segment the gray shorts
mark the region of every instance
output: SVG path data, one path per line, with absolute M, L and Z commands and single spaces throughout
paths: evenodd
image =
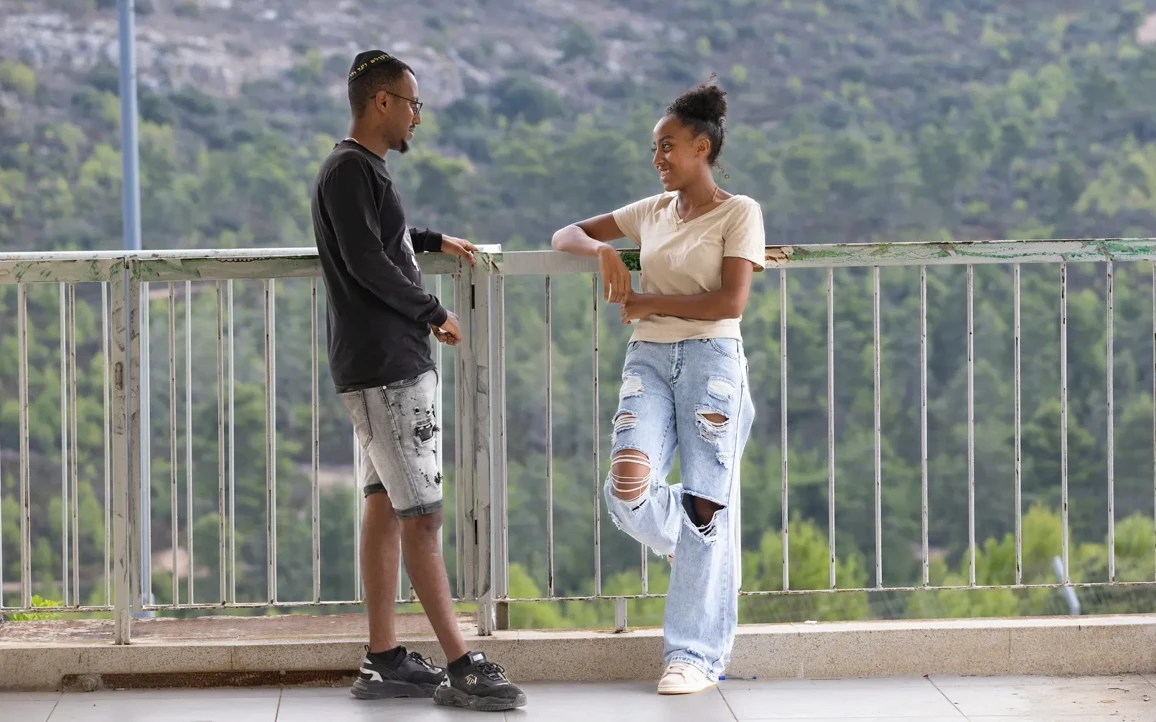
M 342 394 L 342 399 L 352 421 L 357 438 L 361 445 L 363 462 L 359 481 L 366 496 L 375 493 L 387 493 L 398 518 L 413 518 L 441 511 L 443 504 L 441 471 L 438 466 L 437 451 L 440 430 L 435 413 L 435 403 L 438 387 L 437 370 L 430 370 L 412 379 L 395 382 L 385 386 Z

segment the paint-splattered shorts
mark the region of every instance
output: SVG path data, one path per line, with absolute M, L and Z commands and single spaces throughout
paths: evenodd
M 342 399 L 352 421 L 362 452 L 360 483 L 366 496 L 375 493 L 387 493 L 399 518 L 412 518 L 434 513 L 442 509 L 443 501 L 441 485 L 442 477 L 437 458 L 437 446 L 440 434 L 435 411 L 438 377 L 435 369 L 413 378 L 378 387 L 342 394 Z
M 649 475 L 624 476 L 612 465 L 604 493 L 612 518 L 620 529 L 661 555 L 674 555 L 664 621 L 664 659 L 689 663 L 716 680 L 723 671 L 732 648 L 737 625 L 737 605 L 741 574 L 739 538 L 739 467 L 755 414 L 747 382 L 747 366 L 741 340 L 728 338 L 686 340 L 674 343 L 631 342 L 625 359 L 618 411 L 614 418 L 612 459 L 648 468 Z M 720 507 L 706 525 L 695 517 L 693 497 L 709 500 Z M 615 487 L 640 489 L 645 484 L 644 496 L 626 501 L 615 495 Z M 681 484 L 669 485 L 665 482 L 678 452 Z

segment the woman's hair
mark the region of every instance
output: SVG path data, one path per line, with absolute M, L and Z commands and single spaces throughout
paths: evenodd
M 710 139 L 711 147 L 708 162 L 711 166 L 715 166 L 726 136 L 725 121 L 727 110 L 726 92 L 713 83 L 714 75 L 711 80 L 685 92 L 666 108 L 667 114 L 675 116 L 698 135 L 705 134 Z

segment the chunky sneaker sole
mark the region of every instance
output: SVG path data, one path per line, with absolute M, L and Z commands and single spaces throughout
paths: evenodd
M 473 695 L 466 693 L 448 685 L 442 685 L 437 688 L 433 695 L 434 702 L 439 705 L 477 711 L 506 711 L 522 707 L 527 704 L 527 699 L 524 693 L 519 693 L 516 698 L 501 698 Z
M 717 684 L 710 681 L 695 685 L 688 685 L 684 684 L 676 685 L 667 685 L 665 686 L 660 683 L 658 690 L 658 695 L 685 695 L 694 694 L 705 691 L 715 686 Z
M 414 651 L 407 654 L 404 647 L 399 647 L 389 653 L 377 654 L 366 654 L 359 669 L 360 675 L 354 682 L 350 691 L 355 698 L 367 700 L 402 698 L 431 698 L 437 688 L 445 678 L 445 672 L 430 661 Z
M 469 652 L 462 659 L 453 661 L 447 666 L 445 679 L 434 694 L 434 702 L 439 705 L 477 711 L 506 711 L 525 706 L 527 702 L 526 695 L 505 676 L 505 670 L 499 665 L 488 661 L 483 652 Z
M 358 678 L 351 687 L 351 694 L 358 699 L 367 700 L 408 698 L 432 698 L 439 686 L 434 684 L 421 684 L 396 680 L 370 681 Z

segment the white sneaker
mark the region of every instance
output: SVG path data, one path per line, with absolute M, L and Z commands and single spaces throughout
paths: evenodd
M 694 694 L 710 688 L 718 684 L 699 669 L 687 663 L 679 661 L 673 661 L 668 666 L 658 685 L 658 695 L 671 695 Z

